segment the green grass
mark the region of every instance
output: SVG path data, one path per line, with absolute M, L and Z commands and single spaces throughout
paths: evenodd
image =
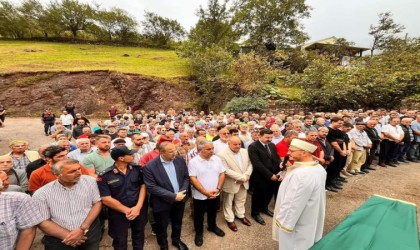
M 177 56 L 175 51 L 150 48 L 128 47 L 122 47 L 102 45 L 74 44 L 43 42 L 21 41 L 0 41 L 0 74 L 18 72 L 60 71 L 79 71 L 108 70 L 126 73 L 135 73 L 152 76 L 167 78 L 187 76 L 186 62 Z M 130 57 L 123 57 L 126 53 Z M 30 51 L 35 52 L 26 52 L 25 50 Z

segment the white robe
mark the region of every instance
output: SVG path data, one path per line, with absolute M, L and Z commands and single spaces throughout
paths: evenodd
M 325 190 L 326 172 L 323 167 L 316 162 L 297 162 L 289 169 L 287 174 L 280 186 L 276 202 L 273 223 L 273 239 L 279 242 L 279 250 L 307 250 L 315 243 L 321 239 L 323 231 L 326 205 L 326 194 Z

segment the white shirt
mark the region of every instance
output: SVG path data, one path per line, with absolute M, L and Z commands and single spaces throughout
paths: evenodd
M 228 147 L 228 144 L 222 141 L 220 140 L 222 139 L 219 139 L 213 142 L 214 150 L 214 154 L 217 154 L 227 147 Z
M 62 114 L 61 116 L 60 114 L 60 120 L 61 120 L 63 125 L 72 125 L 73 117 L 71 114 L 67 114 L 67 115 Z
M 189 161 L 188 167 L 189 176 L 195 176 L 201 184 L 206 190 L 213 190 L 217 189 L 218 182 L 220 173 L 223 173 L 225 170 L 222 162 L 220 158 L 214 155 L 208 160 L 203 159 L 200 155 L 198 155 Z M 208 200 L 207 196 L 201 193 L 192 186 L 192 195 L 194 199 L 203 200 Z
M 273 135 L 272 142 L 272 143 L 276 144 L 275 145 L 281 141 L 282 141 L 284 137 L 280 134 L 280 136 L 278 137 L 274 137 Z
M 403 134 L 404 136 L 404 131 L 402 129 L 400 125 L 394 126 L 387 124 L 382 127 L 382 133 L 387 133 L 393 137 L 399 139 Z M 391 141 L 395 141 L 394 140 L 387 137 L 384 138 Z

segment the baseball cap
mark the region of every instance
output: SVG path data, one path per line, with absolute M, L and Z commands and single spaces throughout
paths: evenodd
M 129 149 L 125 146 L 117 146 L 112 149 L 110 155 L 111 153 L 111 158 L 116 161 L 118 158 L 123 156 L 135 154 L 138 151 L 134 149 Z

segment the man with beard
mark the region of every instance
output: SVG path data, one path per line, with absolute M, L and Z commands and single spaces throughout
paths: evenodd
M 114 160 L 111 158 L 110 153 L 111 138 L 107 135 L 98 135 L 96 143 L 97 150 L 89 154 L 84 158 L 83 163 L 90 175 L 95 176 L 97 175 L 114 164 Z
M 274 193 L 278 191 L 279 179 L 277 175 L 280 170 L 280 159 L 277 154 L 275 145 L 271 143 L 273 132 L 268 129 L 261 129 L 259 139 L 251 144 L 248 149 L 249 157 L 253 167 L 253 172 L 251 176 L 251 180 L 254 189 L 253 191 L 251 205 L 251 215 L 259 224 L 264 225 L 266 224 L 264 220 L 260 215 L 261 212 L 271 217 L 273 216 L 273 212 L 268 209 L 268 206 Z
M 288 169 L 288 173 L 281 184 L 276 202 L 273 223 L 273 239 L 279 242 L 279 250 L 288 249 L 308 249 L 315 243 L 321 239 L 323 231 L 326 205 L 326 196 L 325 189 L 326 173 L 323 167 L 317 162 L 313 161 L 312 154 L 316 149 L 316 146 L 305 141 L 294 138 L 290 145 L 289 154 L 292 160 L 294 160 L 294 165 Z

